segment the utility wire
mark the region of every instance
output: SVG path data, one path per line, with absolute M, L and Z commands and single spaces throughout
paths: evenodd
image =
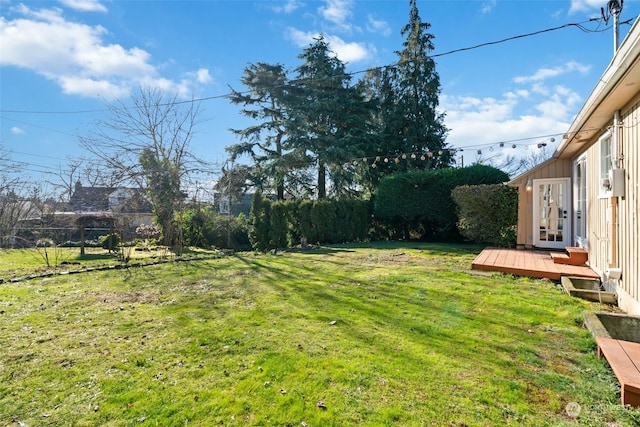
M 584 32 L 588 33 L 603 32 L 610 28 L 609 26 L 599 30 L 590 30 L 583 26 L 584 23 L 595 21 L 599 21 L 603 18 L 595 18 L 590 20 L 579 23 L 572 23 L 524 34 L 510 37 L 495 41 L 482 43 L 474 46 L 456 49 L 447 52 L 431 55 L 432 58 L 445 56 L 460 52 L 472 50 L 487 46 L 499 44 L 514 40 L 533 36 L 566 28 L 573 27 L 578 28 Z M 623 22 L 626 23 L 631 22 L 629 21 L 631 20 Z

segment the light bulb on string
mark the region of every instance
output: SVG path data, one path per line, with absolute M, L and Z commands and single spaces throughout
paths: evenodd
M 424 154 L 419 158 L 423 161 L 427 160 L 426 159 L 425 155 Z
M 377 169 L 377 164 L 375 163 L 374 163 L 370 166 L 375 169 L 376 167 Z
M 417 157 L 415 153 L 412 153 L 411 155 L 411 159 L 416 159 L 416 157 Z
M 407 157 L 407 155 L 406 154 L 402 154 L 401 158 L 402 156 L 402 159 L 406 159 Z
M 399 164 L 400 162 L 400 158 L 395 158 L 394 161 L 395 164 Z
M 504 147 L 504 143 L 502 141 L 499 145 L 500 148 L 503 148 Z
M 433 156 L 433 152 L 429 151 L 427 154 L 428 159 L 429 158 L 432 158 Z
M 443 154 L 443 150 L 439 150 L 438 153 L 438 155 L 442 156 Z
M 388 157 L 387 159 L 386 157 L 384 160 L 384 163 L 388 163 L 389 161 Z
M 514 144 L 512 144 L 512 148 L 515 149 L 516 147 L 516 145 Z

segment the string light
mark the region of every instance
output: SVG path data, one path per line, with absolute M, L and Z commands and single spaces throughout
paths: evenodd
M 464 148 L 450 148 L 448 149 L 439 149 L 435 151 L 428 150 L 408 153 L 403 153 L 391 156 L 384 156 L 378 155 L 374 157 L 364 157 L 345 163 L 344 167 L 356 167 L 360 165 L 370 166 L 372 168 L 378 168 L 379 163 L 390 165 L 391 164 L 397 165 L 408 159 L 415 160 L 419 159 L 422 161 L 432 160 L 446 155 L 450 157 L 454 157 L 458 154 L 464 152 Z M 482 156 L 484 148 L 493 153 L 497 147 L 505 149 L 509 144 L 513 150 L 519 147 L 527 151 L 529 147 L 541 149 L 549 144 L 545 141 L 534 144 L 521 142 L 517 143 L 514 141 L 529 141 L 534 138 L 528 138 L 520 140 L 495 142 L 490 144 L 477 145 L 476 152 L 478 156 Z M 549 142 L 555 142 L 555 138 L 547 136 Z M 474 147 L 468 146 L 467 149 Z

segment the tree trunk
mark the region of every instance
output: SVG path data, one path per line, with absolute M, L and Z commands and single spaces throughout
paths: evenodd
M 326 198 L 326 167 L 323 163 L 319 163 L 318 170 L 318 199 L 322 199 Z
M 83 223 L 81 224 L 80 225 L 80 255 L 83 256 L 85 255 L 85 227 Z

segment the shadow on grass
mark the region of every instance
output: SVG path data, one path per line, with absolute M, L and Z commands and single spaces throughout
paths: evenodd
M 79 253 L 76 257 L 72 258 L 78 261 L 83 261 L 106 260 L 112 260 L 117 258 L 117 254 L 115 253 L 110 253 L 107 252 L 103 253 L 95 253 L 80 255 Z
M 366 242 L 339 244 L 323 246 L 311 246 L 307 249 L 296 248 L 284 250 L 287 252 L 326 255 L 343 252 L 353 252 L 357 249 L 392 250 L 419 250 L 428 251 L 433 253 L 452 254 L 478 254 L 486 247 L 476 244 L 436 242 L 400 241 L 376 241 L 372 242 Z

